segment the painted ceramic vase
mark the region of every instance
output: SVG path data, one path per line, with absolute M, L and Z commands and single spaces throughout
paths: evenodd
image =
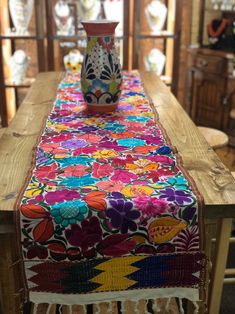
M 121 68 L 119 61 L 118 55 L 115 49 L 114 40 L 114 35 L 115 29 L 119 22 L 104 20 L 92 21 L 82 22 L 87 34 L 87 47 L 86 54 L 83 61 L 81 73 L 81 85 L 84 98 L 90 110 L 98 112 L 106 112 L 115 110 L 116 109 L 121 92 L 121 85 L 122 81 Z

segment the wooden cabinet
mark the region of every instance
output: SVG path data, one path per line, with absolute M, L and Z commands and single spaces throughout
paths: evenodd
M 189 54 L 189 78 L 190 82 L 189 93 L 189 111 L 192 118 L 196 124 L 220 129 L 227 130 L 228 126 L 229 114 L 231 108 L 233 96 L 235 92 L 235 78 L 233 75 L 233 61 L 234 55 L 231 53 L 203 48 L 196 49 L 190 49 Z

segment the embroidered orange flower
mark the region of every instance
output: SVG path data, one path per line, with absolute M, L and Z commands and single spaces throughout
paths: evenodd
M 132 186 L 127 186 L 122 189 L 121 192 L 123 194 L 127 197 L 133 198 L 134 197 L 142 197 L 150 195 L 154 192 L 154 189 L 148 186 L 134 185 Z
M 145 159 L 140 159 L 132 163 L 126 165 L 126 169 L 131 170 L 133 172 L 138 174 L 143 173 L 149 171 L 155 171 L 157 170 L 159 166 L 158 163 L 150 161 L 151 160 Z

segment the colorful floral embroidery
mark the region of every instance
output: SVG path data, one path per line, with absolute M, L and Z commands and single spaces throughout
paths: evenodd
M 86 110 L 86 106 L 81 96 L 80 78 L 75 75 L 69 75 L 61 82 L 53 109 L 48 119 L 38 147 L 36 161 L 29 184 L 24 193 L 20 208 L 22 234 L 21 241 L 25 258 L 30 260 L 45 259 L 52 261 L 77 261 L 98 258 L 125 256 L 135 256 L 139 254 L 151 255 L 161 253 L 195 252 L 199 250 L 198 209 L 197 199 L 188 181 L 180 170 L 176 156 L 164 137 L 158 122 L 155 122 L 153 111 L 146 97 L 137 72 L 124 73 L 123 91 L 118 109 L 111 113 L 93 115 Z M 94 73 L 85 59 L 85 69 L 87 78 L 94 77 Z M 103 74 L 108 78 L 109 70 L 116 71 L 114 66 L 109 69 L 105 69 Z

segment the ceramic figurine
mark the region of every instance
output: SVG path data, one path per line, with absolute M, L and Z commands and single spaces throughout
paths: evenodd
M 98 0 L 77 0 L 77 9 L 79 21 L 86 20 L 95 20 L 98 16 L 100 12 L 100 1 Z
M 34 1 L 32 0 L 9 0 L 9 8 L 11 17 L 15 30 L 14 34 L 17 35 L 21 35 L 25 36 L 29 35 L 28 27 L 32 14 Z
M 74 35 L 74 32 L 73 18 L 71 15 L 70 8 L 68 4 L 63 0 L 58 0 L 60 1 L 57 1 L 54 7 L 54 18 L 57 29 L 57 35 L 62 36 Z
M 145 13 L 149 26 L 153 32 L 156 32 L 162 30 L 163 27 L 166 19 L 167 13 L 167 7 L 162 3 L 158 0 L 154 0 L 148 4 L 145 9 Z
M 72 49 L 68 54 L 64 56 L 63 60 L 66 71 L 73 73 L 77 73 L 80 69 L 82 64 L 83 58 L 83 57 L 79 50 L 75 49 Z
M 12 78 L 13 84 L 19 85 L 20 84 L 24 83 L 24 81 L 26 74 L 28 66 L 29 58 L 23 50 L 16 50 L 10 59 L 10 66 L 12 74 Z
M 145 67 L 147 71 L 153 71 L 157 73 L 157 75 L 161 75 L 165 64 L 166 58 L 166 56 L 159 50 L 155 48 L 150 51 L 150 52 L 144 59 Z
M 114 35 L 115 29 L 119 22 L 104 20 L 97 20 L 95 21 L 90 21 L 82 22 L 83 25 L 87 34 L 87 49 L 82 66 L 81 77 L 81 84 L 84 98 L 90 110 L 100 112 L 105 112 L 114 110 L 116 109 L 121 92 L 121 84 L 122 80 L 121 69 L 117 53 L 114 44 Z

